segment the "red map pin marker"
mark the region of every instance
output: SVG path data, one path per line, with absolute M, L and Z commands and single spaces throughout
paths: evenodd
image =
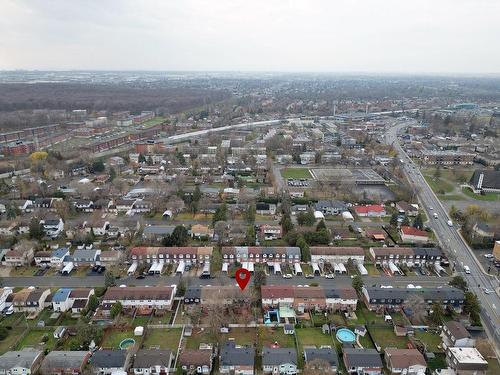
M 250 273 L 247 269 L 243 268 L 240 268 L 236 270 L 235 274 L 235 278 L 241 290 L 244 290 L 250 280 Z

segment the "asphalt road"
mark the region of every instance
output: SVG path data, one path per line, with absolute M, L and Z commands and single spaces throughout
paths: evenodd
M 486 274 L 473 252 L 461 236 L 456 225 L 450 226 L 446 223 L 450 219 L 447 212 L 426 181 L 418 168 L 407 155 L 402 148 L 397 138 L 397 133 L 409 124 L 401 123 L 388 130 L 386 137 L 386 143 L 391 144 L 398 150 L 399 156 L 403 163 L 403 168 L 411 184 L 416 187 L 419 200 L 429 219 L 428 226 L 432 228 L 441 245 L 449 255 L 450 261 L 455 261 L 457 274 L 461 274 L 467 281 L 470 289 L 477 295 L 481 306 L 481 317 L 486 331 L 491 340 L 495 343 L 497 354 L 500 354 L 500 321 L 498 313 L 500 306 L 500 299 L 496 291 L 500 284 L 496 277 Z M 469 266 L 470 274 L 464 273 L 464 266 Z M 489 294 L 484 293 L 483 287 L 493 291 Z M 433 218 L 435 212 L 438 217 Z
M 16 287 L 26 287 L 30 286 L 49 287 L 100 287 L 104 285 L 104 277 L 100 275 L 96 276 L 46 276 L 38 277 L 34 276 L 24 277 L 8 277 L 2 279 L 3 286 Z M 422 276 L 396 277 L 374 276 L 366 276 L 363 278 L 366 285 L 382 285 L 405 286 L 409 284 L 420 285 L 424 287 L 438 286 L 449 283 L 449 277 Z M 352 284 L 352 279 L 346 275 L 338 275 L 333 279 L 327 279 L 323 277 L 316 277 L 313 279 L 308 279 L 296 276 L 290 279 L 284 279 L 282 276 L 270 275 L 267 278 L 267 285 L 308 285 L 312 283 L 317 283 L 322 286 L 327 287 L 332 287 L 347 286 Z M 117 285 L 141 286 L 168 285 L 178 284 L 181 276 L 147 276 L 143 279 L 137 279 L 134 277 L 124 277 L 116 280 Z M 203 279 L 193 276 L 183 276 L 182 279 L 189 285 L 218 285 L 237 284 L 234 280 L 224 275 L 211 279 Z

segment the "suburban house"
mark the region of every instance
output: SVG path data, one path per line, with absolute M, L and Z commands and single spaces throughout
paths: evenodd
M 47 219 L 41 220 L 40 223 L 43 227 L 45 234 L 50 237 L 55 238 L 56 238 L 63 232 L 64 228 L 64 223 L 62 219 L 60 218 L 49 218 Z
M 427 367 L 427 364 L 422 354 L 416 349 L 404 349 L 386 348 L 384 356 L 387 369 L 393 374 L 405 374 L 424 375 Z
M 34 318 L 44 307 L 45 301 L 50 294 L 50 289 L 38 289 L 31 287 L 29 288 L 25 288 L 15 293 L 12 293 L 12 305 L 14 310 L 18 312 L 26 312 L 31 314 Z
M 259 202 L 257 203 L 256 204 L 256 214 L 261 215 L 275 215 L 276 213 L 277 206 L 274 204 Z
M 442 345 L 445 350 L 448 347 L 475 347 L 475 341 L 462 323 L 455 321 L 449 321 L 444 323 L 441 334 L 442 340 Z
M 346 370 L 351 374 L 382 375 L 384 367 L 382 361 L 381 355 L 376 349 L 356 348 L 345 347 L 343 350 L 343 358 Z
M 465 301 L 464 291 L 449 286 L 426 288 L 383 288 L 379 286 L 371 287 L 364 286 L 362 290 L 364 301 L 369 310 L 376 311 L 392 310 L 399 311 L 403 308 L 404 303 L 410 298 L 417 296 L 422 299 L 430 306 L 434 303 L 440 303 L 444 308 L 448 307 L 460 312 Z
M 403 242 L 410 243 L 427 243 L 429 240 L 429 233 L 427 232 L 414 227 L 408 226 L 401 226 L 400 229 L 400 235 Z
M 36 253 L 34 257 L 35 263 L 38 266 L 52 267 L 59 268 L 63 263 L 64 258 L 69 255 L 69 249 L 64 247 L 65 248 L 59 248 L 50 252 L 51 251 L 41 251 Z
M 176 285 L 172 286 L 163 286 L 141 287 L 112 287 L 108 288 L 102 299 L 102 305 L 112 305 L 117 302 L 121 302 L 124 308 L 138 308 L 162 310 L 171 310 L 173 301 L 175 295 Z
M 259 230 L 260 234 L 264 237 L 265 240 L 272 240 L 281 239 L 282 237 L 282 229 L 280 225 L 276 225 L 262 224 L 264 225 L 260 225 Z
M 119 371 L 126 371 L 126 367 L 127 351 L 121 350 L 99 350 L 94 352 L 89 362 L 95 373 L 101 375 L 110 375 Z
M 297 374 L 297 369 L 298 363 L 296 349 L 294 348 L 274 348 L 264 347 L 262 354 L 262 369 L 264 374 L 270 374 L 289 375 L 293 375 Z
M 185 305 L 200 304 L 204 306 L 217 305 L 230 305 L 237 301 L 242 301 L 246 303 L 250 303 L 251 293 L 247 290 L 241 291 L 236 285 L 220 285 L 216 286 L 206 285 L 201 287 L 193 286 L 188 287 L 184 296 Z
M 204 238 L 208 239 L 212 239 L 214 234 L 213 229 L 210 229 L 209 226 L 200 224 L 196 224 L 191 227 L 190 233 L 191 232 L 191 237 L 198 239 L 204 239 Z
M 313 368 L 319 372 L 330 370 L 333 374 L 337 372 L 338 364 L 338 359 L 337 354 L 335 349 L 327 348 L 319 348 L 321 349 L 313 348 L 304 348 L 304 355 L 305 363 L 310 365 L 317 360 L 317 366 Z M 328 368 L 322 368 L 323 363 L 328 363 Z
M 69 288 L 60 288 L 53 294 L 52 299 L 52 306 L 54 311 L 57 312 L 64 312 L 68 310 L 72 307 L 72 304 L 69 298 L 70 292 L 71 294 L 71 289 Z
M 324 289 L 326 308 L 331 311 L 352 311 L 356 310 L 358 299 L 355 289 L 350 286 L 343 287 L 339 287 L 335 288 L 328 287 Z
M 97 249 L 76 249 L 70 257 L 70 261 L 76 266 L 93 266 L 97 264 L 99 256 L 100 256 L 101 250 Z
M 334 201 L 328 200 L 319 200 L 315 205 L 315 210 L 321 212 L 325 215 L 338 215 L 342 213 L 343 212 L 348 210 L 347 207 L 346 203 L 342 201 L 332 200 Z
M 208 350 L 185 350 L 181 353 L 179 355 L 178 361 L 183 371 L 187 372 L 191 372 L 197 374 L 209 375 L 212 370 L 212 361 L 213 359 L 212 350 Z
M 143 233 L 142 235 L 144 239 L 151 241 L 160 241 L 166 236 L 172 234 L 173 230 L 175 229 L 175 225 L 146 225 L 144 228 Z
M 24 349 L 20 351 L 9 351 L 1 355 L 0 356 L 0 375 L 31 375 L 36 374 L 42 362 L 43 356 L 42 351 L 30 349 Z
M 213 248 L 211 247 L 135 247 L 130 250 L 130 256 L 132 260 L 141 263 L 153 263 L 157 262 L 170 263 L 183 261 L 187 264 L 202 263 L 209 261 L 212 254 Z
M 170 371 L 175 358 L 171 350 L 147 349 L 140 349 L 134 356 L 131 369 L 135 375 L 169 374 L 174 372 Z
M 32 248 L 25 251 L 18 249 L 10 250 L 5 253 L 4 257 L 3 264 L 8 267 L 13 267 L 24 266 L 29 265 L 32 261 L 34 257 L 34 252 Z
M 310 247 L 311 258 L 311 262 L 322 263 L 326 262 L 333 263 L 337 263 L 347 264 L 350 258 L 357 264 L 364 264 L 365 253 L 362 247 L 331 247 L 325 246 L 321 247 L 317 246 Z
M 408 202 L 404 201 L 400 201 L 396 203 L 396 208 L 401 214 L 405 214 L 408 216 L 417 216 L 418 212 L 418 207 L 417 205 L 409 204 Z
M 362 217 L 380 217 L 387 216 L 384 205 L 364 205 L 362 206 L 356 206 L 355 205 L 354 210 L 357 216 Z
M 254 373 L 255 348 L 251 347 L 245 347 L 237 346 L 234 341 L 227 341 L 222 347 L 220 351 L 219 364 L 219 373 L 224 374 L 253 375 Z
M 41 365 L 40 370 L 43 375 L 77 375 L 82 374 L 83 369 L 90 356 L 90 352 L 86 351 L 50 351 L 43 360 Z
M 72 289 L 68 297 L 69 303 L 73 314 L 80 314 L 86 307 L 88 303 L 90 296 L 95 294 L 94 289 L 90 288 L 76 288 Z
M 485 375 L 488 369 L 488 363 L 476 348 L 470 347 L 448 347 L 446 350 L 446 359 L 449 367 L 454 370 L 457 375 Z
M 123 254 L 122 252 L 115 250 L 109 250 L 105 251 L 101 251 L 99 258 L 99 264 L 107 266 L 108 265 L 115 265 L 119 263 L 122 258 Z
M 93 202 L 92 200 L 84 199 L 77 199 L 72 202 L 76 210 L 82 212 L 92 212 L 94 209 Z
M 500 193 L 500 171 L 490 170 L 476 170 L 469 181 L 469 185 L 474 193 L 478 194 L 485 193 Z

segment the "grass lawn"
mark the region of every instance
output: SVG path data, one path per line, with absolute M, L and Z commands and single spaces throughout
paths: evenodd
M 449 201 L 462 201 L 465 199 L 460 195 L 456 194 L 452 194 L 446 195 L 439 194 L 437 195 L 440 200 Z
M 420 340 L 425 344 L 426 344 L 427 351 L 432 352 L 442 352 L 442 349 L 439 349 L 438 346 L 441 342 L 441 337 L 437 334 L 432 333 L 419 330 L 416 330 L 415 334 L 415 338 L 419 339 Z
M 375 347 L 369 335 L 367 334 L 364 335 L 366 336 L 360 336 L 359 340 L 361 345 L 365 348 L 369 349 L 371 348 L 375 348 Z M 353 329 L 354 331 L 354 328 Z
M 486 374 L 489 375 L 495 375 L 500 374 L 500 365 L 497 359 L 488 359 L 488 368 Z
M 10 350 L 11 350 L 15 349 L 13 347 L 16 343 L 18 339 L 22 336 L 24 329 L 20 328 L 15 328 L 11 330 L 9 330 L 9 334 L 4 340 L 0 341 L 0 354 L 2 354 Z
M 77 325 L 79 321 L 78 319 L 74 318 L 71 317 L 71 314 L 67 313 L 65 315 L 64 313 L 58 324 L 59 325 L 66 326 Z
M 500 201 L 500 194 L 496 193 L 487 193 L 483 195 L 481 194 L 477 194 L 473 193 L 470 189 L 466 188 L 463 188 L 462 191 L 464 194 L 473 199 L 483 201 Z
M 149 324 L 169 324 L 172 316 L 175 312 L 171 311 L 169 311 L 164 314 L 165 315 L 159 316 L 153 316 L 149 322 Z M 180 314 L 180 309 L 179 312 Z
M 259 352 L 264 346 L 270 346 L 277 342 L 280 347 L 291 347 L 295 348 L 294 335 L 285 335 L 281 326 L 275 329 L 263 327 L 258 327 L 258 348 Z
M 305 179 L 309 179 L 312 177 L 310 173 L 308 168 L 285 168 L 280 171 L 283 178 L 287 179 L 290 178 L 295 179 L 299 179 L 303 178 Z
M 161 349 L 170 349 L 175 353 L 178 347 L 182 331 L 182 328 L 173 328 L 171 329 L 148 329 L 143 344 L 143 348 L 158 347 Z
M 55 346 L 57 340 L 53 336 L 54 329 L 31 329 L 18 343 L 15 350 L 19 350 L 30 347 L 40 350 L 47 349 L 52 350 Z M 41 341 L 46 334 L 48 339 L 45 343 Z
M 308 264 L 301 264 L 301 267 L 304 275 L 310 274 L 312 275 L 313 273 L 312 266 Z
M 428 368 L 432 371 L 437 369 L 441 369 L 449 367 L 447 366 L 445 355 L 442 353 L 437 353 L 434 359 L 428 360 L 427 365 L 428 363 Z M 494 372 L 496 373 L 492 373 L 492 375 L 498 373 Z
M 151 318 L 151 316 L 147 315 L 149 316 L 136 316 L 133 321 L 133 326 L 146 326 L 149 322 Z
M 163 117 L 156 117 L 154 118 L 146 121 L 142 124 L 144 125 L 148 127 L 148 126 L 152 126 L 160 124 L 165 121 L 165 118 Z
M 368 275 L 371 276 L 380 276 L 380 271 L 372 264 L 364 264 L 365 267 L 368 272 Z
M 22 267 L 15 267 L 11 268 L 9 276 L 34 276 L 34 273 L 38 271 L 39 269 L 38 267 L 28 266 Z
M 6 327 L 12 327 L 20 325 L 22 321 L 22 325 L 25 326 L 23 317 L 23 313 L 19 312 L 17 312 L 7 316 L 3 317 L 0 321 L 0 325 Z
M 402 349 L 407 347 L 408 339 L 405 337 L 397 337 L 394 333 L 392 327 L 387 327 L 387 328 L 368 326 L 368 329 L 375 343 L 380 346 L 382 350 L 388 347 L 394 347 Z
M 446 181 L 445 181 L 441 179 L 437 179 L 433 176 L 424 175 L 424 177 L 427 182 L 432 189 L 436 194 L 450 193 L 454 190 L 454 186 Z
M 305 346 L 330 346 L 333 348 L 335 345 L 331 336 L 327 334 L 323 334 L 320 328 L 297 328 L 296 333 L 299 346 L 300 354 L 298 355 L 302 355 L 304 345 Z
M 337 314 L 327 314 L 326 318 L 324 313 L 317 313 L 312 315 L 313 320 L 316 327 L 323 325 L 323 324 L 332 322 L 338 326 L 342 326 L 345 325 L 345 321 L 343 317 L 341 315 Z
M 256 330 L 253 328 L 233 328 L 229 330 L 229 334 L 225 334 L 226 339 L 233 338 L 235 339 L 236 344 L 240 345 L 253 346 L 256 341 Z
M 104 348 L 118 349 L 121 341 L 127 338 L 134 338 L 134 334 L 133 329 L 120 329 L 122 330 L 114 329 L 109 329 L 105 331 L 103 340 L 101 346 Z
M 364 321 L 368 324 L 385 324 L 385 323 L 383 315 L 378 315 L 374 312 L 369 310 L 365 307 L 359 308 L 359 305 L 356 311 L 356 315 L 358 316 L 358 320 L 364 318 Z
M 200 221 L 211 221 L 212 219 L 212 214 L 208 214 L 208 215 L 202 213 L 194 214 L 193 214 L 189 212 L 181 212 L 174 217 L 174 221 L 189 221 L 193 220 Z
M 186 343 L 186 349 L 194 349 L 192 350 L 199 349 L 200 343 L 212 343 L 213 341 L 209 334 L 206 330 L 197 332 L 195 334 L 195 330 L 193 330 L 193 333 L 191 337 L 187 337 L 185 341 Z

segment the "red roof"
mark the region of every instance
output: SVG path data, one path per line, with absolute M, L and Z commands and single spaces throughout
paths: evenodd
M 379 213 L 385 211 L 385 207 L 382 205 L 367 205 L 363 206 L 358 206 L 354 207 L 356 213 L 360 213 L 377 212 Z
M 401 232 L 405 235 L 417 236 L 422 237 L 426 237 L 426 239 L 429 235 L 426 231 L 420 230 L 420 229 L 408 226 L 401 226 Z
M 261 295 L 262 299 L 266 299 L 287 298 L 294 298 L 294 286 L 272 285 L 261 286 Z

